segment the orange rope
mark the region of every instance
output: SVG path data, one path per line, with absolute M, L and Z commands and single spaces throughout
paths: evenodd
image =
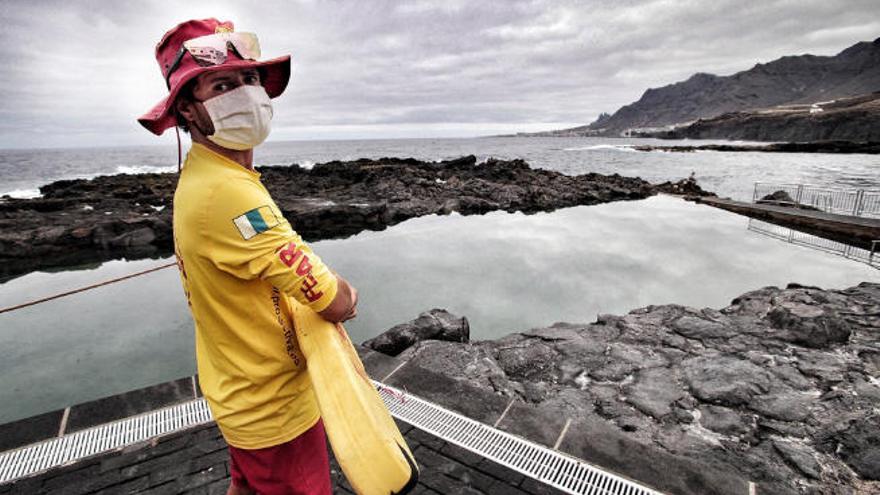
M 9 307 L 0 309 L 0 314 L 35 305 L 63 297 L 82 292 L 128 279 L 178 265 L 174 262 L 146 270 L 121 277 L 109 280 L 88 286 L 69 291 L 32 301 Z

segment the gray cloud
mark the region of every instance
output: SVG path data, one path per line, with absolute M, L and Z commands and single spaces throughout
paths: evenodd
M 746 3 L 739 1 L 527 1 L 479 2 L 448 1 L 292 2 L 273 0 L 262 2 L 5 2 L 0 5 L 2 73 L 0 79 L 6 98 L 0 110 L 0 147 L 156 143 L 134 120 L 166 92 L 152 52 L 163 32 L 181 20 L 213 16 L 235 21 L 238 29 L 258 32 L 266 57 L 292 53 L 296 72 L 288 92 L 276 101 L 276 138 L 328 137 L 339 127 L 341 136 L 351 137 L 352 129 L 370 130 L 364 135 L 407 135 L 407 129 L 422 132 L 440 126 L 448 130 L 459 124 L 463 134 L 479 133 L 481 124 L 489 132 L 524 130 L 590 122 L 602 111 L 612 111 L 639 98 L 645 89 L 681 80 L 698 71 L 729 74 L 784 55 L 806 53 L 830 55 L 858 41 L 880 37 L 880 11 L 875 0 L 854 0 L 842 6 L 833 2 L 772 0 Z

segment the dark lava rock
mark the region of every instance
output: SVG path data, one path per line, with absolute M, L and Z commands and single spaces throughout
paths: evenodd
M 766 417 L 783 421 L 798 422 L 806 420 L 810 415 L 810 410 L 818 401 L 818 394 L 803 393 L 797 392 L 788 392 L 779 394 L 770 394 L 763 396 L 757 397 L 750 402 L 750 407 L 755 411 L 760 413 Z
M 572 425 L 601 424 L 648 448 L 721 468 L 757 483 L 759 493 L 880 493 L 880 393 L 876 373 L 880 341 L 880 284 L 866 283 L 842 291 L 792 285 L 784 289 L 766 287 L 738 296 L 727 308 L 697 310 L 673 304 L 636 309 L 624 316 L 602 315 L 593 324 L 556 324 L 509 335 L 500 339 L 463 344 L 428 340 L 416 344 L 400 355 L 420 367 L 439 371 L 454 379 L 529 403 L 529 407 L 553 412 L 556 424 L 571 418 Z M 592 439 L 590 431 L 580 434 Z
M 784 339 L 807 347 L 818 348 L 826 348 L 832 343 L 844 343 L 849 339 L 851 332 L 849 323 L 838 315 L 828 312 L 817 306 L 804 304 L 792 303 L 776 306 L 766 317 L 772 327 L 786 331 Z
M 366 341 L 361 345 L 391 356 L 396 356 L 416 343 L 425 340 L 438 340 L 465 343 L 469 342 L 469 323 L 465 317 L 457 317 L 442 309 L 433 309 L 419 315 L 419 317 L 413 321 L 397 325 L 375 338 Z
M 819 352 L 811 352 L 807 350 L 796 351 L 797 359 L 796 364 L 797 369 L 804 375 L 816 378 L 822 383 L 823 389 L 828 389 L 837 384 L 845 381 L 846 377 L 845 373 L 848 368 L 848 363 L 842 356 Z
M 697 183 L 695 176 L 692 174 L 689 178 L 683 179 L 676 182 L 671 182 L 669 181 L 656 185 L 657 190 L 667 194 L 680 195 L 688 197 L 700 197 L 709 196 L 716 197 L 715 193 L 709 192 L 702 189 Z
M 872 414 L 862 418 L 851 420 L 845 429 L 822 440 L 826 450 L 839 454 L 862 478 L 870 480 L 880 480 L 880 415 Z
M 683 336 L 688 338 L 701 340 L 706 339 L 725 339 L 733 337 L 737 334 L 736 329 L 718 322 L 688 314 L 683 316 L 671 324 L 675 332 Z
M 781 203 L 788 204 L 793 204 L 797 202 L 784 190 L 779 190 L 764 196 L 757 201 L 757 203 L 766 203 L 777 204 Z
M 536 339 L 531 339 L 516 345 L 505 345 L 494 348 L 494 359 L 504 371 L 508 377 L 520 382 L 552 379 L 556 374 L 551 370 L 556 353 L 552 345 Z
M 626 396 L 626 400 L 641 412 L 659 420 L 672 413 L 675 402 L 687 396 L 683 388 L 678 382 L 675 371 L 667 368 L 651 368 L 638 371 L 633 384 L 627 386 L 623 389 Z
M 793 207 L 806 210 L 817 211 L 821 211 L 818 207 L 800 203 L 793 198 L 789 193 L 783 190 L 777 190 L 770 194 L 768 194 L 757 200 L 756 203 L 761 204 L 767 204 L 781 206 Z
M 770 374 L 760 367 L 746 360 L 728 356 L 706 356 L 686 360 L 681 363 L 688 384 L 694 396 L 705 402 L 727 405 L 737 405 L 748 403 L 754 396 L 765 392 L 769 389 L 770 379 Z
M 497 210 L 533 213 L 575 206 L 647 198 L 658 190 L 642 179 L 591 173 L 574 177 L 543 169 L 533 169 L 523 160 L 477 162 L 473 155 L 437 163 L 394 158 L 322 163 L 309 170 L 297 166 L 259 167 L 263 182 L 286 217 L 301 236 L 310 241 L 353 235 L 364 230 L 380 230 L 408 219 L 429 214 L 480 214 Z M 0 198 L 0 277 L 21 274 L 39 268 L 78 264 L 122 257 L 168 256 L 172 250 L 172 201 L 177 174 L 124 174 L 91 179 L 60 181 L 41 187 L 42 197 L 34 199 Z
M 700 422 L 702 426 L 708 429 L 725 435 L 732 436 L 740 435 L 749 432 L 752 428 L 751 422 L 748 417 L 732 409 L 720 406 L 710 405 L 705 405 L 700 407 Z
M 804 474 L 813 479 L 821 479 L 821 466 L 813 454 L 811 448 L 792 442 L 776 441 L 775 439 L 772 443 L 775 448 L 783 457 L 788 462 L 794 466 Z

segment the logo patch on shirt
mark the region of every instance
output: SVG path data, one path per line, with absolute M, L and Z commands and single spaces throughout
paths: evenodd
M 262 206 L 251 210 L 233 219 L 233 222 L 244 240 L 249 240 L 255 236 L 272 228 L 278 225 L 279 221 L 269 206 Z

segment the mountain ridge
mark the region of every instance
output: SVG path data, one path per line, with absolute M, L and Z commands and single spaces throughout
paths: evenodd
M 784 56 L 769 62 L 756 64 L 749 69 L 726 76 L 720 76 L 700 71 L 684 80 L 660 87 L 647 89 L 638 100 L 622 107 L 609 116 L 604 114 L 591 124 L 567 129 L 530 134 L 540 136 L 628 135 L 630 130 L 654 130 L 683 125 L 733 112 L 750 111 L 786 105 L 818 103 L 880 91 L 880 37 L 872 41 L 861 41 L 830 56 L 806 54 Z

